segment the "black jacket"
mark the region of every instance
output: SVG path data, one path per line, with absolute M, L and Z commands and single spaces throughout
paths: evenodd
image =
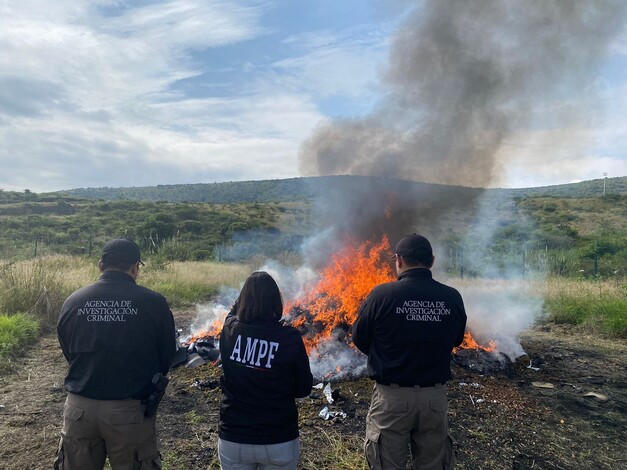
M 450 362 L 452 348 L 461 344 L 466 326 L 466 314 L 461 296 L 457 290 L 433 280 L 431 270 L 418 268 L 404 272 L 397 281 L 379 285 L 373 289 L 363 304 L 352 330 L 353 341 L 359 350 L 368 355 L 368 374 L 372 379 L 385 384 L 392 383 L 427 386 L 448 381 L 451 377 Z
M 235 315 L 231 314 L 226 319 L 220 337 L 220 349 L 224 374 L 221 380 L 223 399 L 220 414 L 219 437 L 225 440 L 238 443 L 264 445 L 286 442 L 298 438 L 298 415 L 295 398 L 310 395 L 313 380 L 307 355 L 300 333 L 294 327 L 282 326 L 278 321 L 267 321 L 255 323 L 240 322 Z
M 63 304 L 57 326 L 58 336 L 63 352 L 69 364 L 65 387 L 68 392 L 95 399 L 107 400 L 120 399 L 142 399 L 150 392 L 150 380 L 156 372 L 167 373 L 176 348 L 174 320 L 166 299 L 162 295 L 136 284 L 132 277 L 125 273 L 116 271 L 106 271 L 95 284 L 76 290 Z

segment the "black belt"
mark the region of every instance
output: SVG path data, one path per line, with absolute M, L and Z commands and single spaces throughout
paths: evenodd
M 396 383 L 388 382 L 377 380 L 377 383 L 382 385 L 394 387 L 409 388 L 429 388 L 444 385 L 444 383 L 440 382 L 414 384 L 404 383 Z

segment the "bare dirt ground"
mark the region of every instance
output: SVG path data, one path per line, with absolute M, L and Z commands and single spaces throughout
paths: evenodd
M 525 333 L 521 341 L 536 370 L 516 364 L 501 372 L 484 374 L 454 364 L 454 379 L 449 385 L 451 434 L 456 442 L 458 468 L 472 470 L 495 469 L 578 470 L 627 469 L 627 342 L 587 337 L 567 329 L 552 326 L 535 328 Z M 16 372 L 0 377 L 0 469 L 51 469 L 59 437 L 65 393 L 62 388 L 66 364 L 54 336 L 48 334 L 32 347 L 26 356 L 18 360 Z M 216 386 L 221 370 L 211 364 L 194 369 L 177 368 L 171 371 L 171 381 L 158 418 L 165 469 L 195 469 L 218 468 L 216 449 L 220 392 Z M 331 384 L 340 397 L 330 406 L 321 392 L 316 391 L 300 402 L 302 453 L 300 469 L 365 469 L 360 453 L 372 385 L 367 378 Z M 324 406 L 345 412 L 346 418 L 324 421 L 317 415 Z M 185 323 L 190 319 L 184 313 L 177 315 L 177 323 Z M 591 391 L 597 396 L 585 396 Z

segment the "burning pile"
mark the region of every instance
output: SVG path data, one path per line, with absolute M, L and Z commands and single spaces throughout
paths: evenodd
M 556 106 L 564 90 L 596 90 L 597 66 L 624 27 L 625 1 L 613 0 L 591 2 L 457 2 L 453 0 L 424 1 L 407 12 L 391 44 L 389 62 L 380 84 L 384 92 L 370 115 L 350 119 L 324 120 L 300 146 L 299 161 L 301 176 L 353 175 L 348 179 L 337 177 L 316 180 L 315 219 L 317 226 L 302 246 L 307 266 L 325 265 L 304 295 L 287 298 L 286 319 L 303 333 L 315 376 L 341 378 L 346 370 L 357 376 L 365 369 L 365 359 L 347 339 L 361 303 L 374 285 L 394 279 L 391 263 L 384 258 L 389 244 L 382 231 L 395 239 L 420 227 L 434 234 L 463 235 L 463 220 L 480 221 L 476 230 L 467 232 L 477 239 L 478 252 L 466 254 L 483 270 L 484 279 L 467 289 L 461 289 L 472 329 L 478 342 L 468 333 L 456 356 L 470 350 L 478 358 L 516 359 L 524 353 L 517 336 L 532 324 L 542 302 L 538 294 L 527 295 L 521 285 L 494 286 L 495 272 L 506 280 L 511 277 L 502 273 L 503 266 L 493 266 L 489 248 L 500 225 L 493 216 L 494 206 L 481 190 L 461 191 L 451 184 L 484 188 L 500 184 L 514 164 L 546 158 L 543 152 L 525 151 L 533 141 L 517 145 L 520 138 L 555 139 L 555 148 L 560 148 L 562 132 L 529 132 L 529 130 L 571 129 L 574 118 L 584 103 L 595 102 L 592 95 L 572 107 Z M 229 299 L 213 319 L 212 331 L 199 336 L 215 336 L 234 298 Z M 396 179 L 438 183 L 434 186 L 411 187 Z M 293 280 L 276 277 L 281 287 Z M 360 243 L 373 237 L 381 242 Z M 517 53 L 524 44 L 526 54 Z M 345 241 L 338 250 L 337 241 Z M 348 234 L 356 240 L 345 240 Z
M 365 298 L 376 285 L 394 280 L 395 276 L 389 259 L 390 247 L 386 236 L 379 243 L 367 242 L 355 247 L 349 243 L 331 257 L 331 262 L 323 269 L 317 282 L 305 295 L 287 305 L 289 323 L 301 331 L 316 376 L 327 380 L 361 375 L 366 367 L 362 353 L 357 352 L 349 338 L 351 326 L 356 319 L 360 307 Z M 466 331 L 463 344 L 454 350 L 454 354 L 462 356 L 461 365 L 479 364 L 482 371 L 500 369 L 507 361 L 498 353 L 496 344 L 490 340 L 486 346 L 477 342 L 470 331 Z
M 346 242 L 342 248 L 332 255 L 329 263 L 321 271 L 316 281 L 306 288 L 304 294 L 285 303 L 286 322 L 300 330 L 310 359 L 313 373 L 318 380 L 335 380 L 363 375 L 366 365 L 365 357 L 355 348 L 350 340 L 350 328 L 356 319 L 361 304 L 372 289 L 378 284 L 393 281 L 395 277 L 392 264 L 389 260 L 390 247 L 387 237 L 378 242 L 369 241 L 361 244 Z M 479 344 L 467 330 L 464 342 L 454 353 L 458 355 L 465 350 L 476 351 L 472 356 L 475 362 L 502 362 L 498 355 L 496 346 L 492 341 L 485 345 Z M 219 317 L 206 324 L 200 333 L 196 333 L 187 340 L 186 344 L 194 344 L 205 339 L 213 340 L 218 336 L 228 307 L 221 307 Z

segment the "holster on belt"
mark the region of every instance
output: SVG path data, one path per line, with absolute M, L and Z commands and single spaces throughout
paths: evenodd
M 144 413 L 145 417 L 151 417 L 155 415 L 159 405 L 165 393 L 166 388 L 169 382 L 168 378 L 159 372 L 154 375 L 151 380 L 151 392 L 142 402 L 146 407 Z

